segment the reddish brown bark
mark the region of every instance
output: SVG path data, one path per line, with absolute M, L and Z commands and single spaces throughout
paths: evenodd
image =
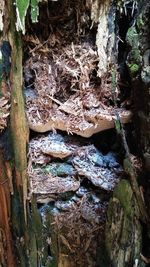
M 0 262 L 2 266 L 11 267 L 16 267 L 15 260 L 13 249 L 13 243 L 11 231 L 10 220 L 10 195 L 9 184 L 9 180 L 6 173 L 5 165 L 3 155 L 1 150 L 0 153 Z

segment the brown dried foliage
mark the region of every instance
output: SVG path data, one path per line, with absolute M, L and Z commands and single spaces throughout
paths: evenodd
M 5 97 L 1 97 L 3 98 L 0 98 L 0 131 L 1 131 L 7 126 L 7 122 L 10 112 L 10 108 L 9 99 Z

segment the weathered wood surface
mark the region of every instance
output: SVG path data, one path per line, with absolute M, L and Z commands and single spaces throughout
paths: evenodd
M 141 246 L 142 242 L 142 231 L 139 220 L 140 216 L 139 211 L 134 194 L 130 185 L 128 181 L 122 180 L 117 186 L 114 191 L 112 199 L 110 201 L 108 209 L 108 217 L 106 225 L 106 247 L 111 260 L 112 266 L 119 267 L 125 267 L 134 266 L 136 259 L 138 262 L 139 266 L 143 266 L 141 262 L 140 255 L 142 248 Z
M 12 49 L 12 65 L 10 81 L 11 89 L 11 130 L 12 144 L 14 155 L 14 160 L 12 160 L 12 178 L 5 172 L 4 167 L 6 163 L 0 154 L 0 171 L 2 168 L 2 173 L 0 173 L 0 247 L 0 265 L 10 267 L 15 266 L 10 223 L 10 191 L 14 193 L 11 204 L 12 208 L 12 221 L 14 241 L 17 254 L 17 266 L 25 267 L 29 266 L 34 267 L 41 266 L 52 267 L 50 266 L 69 267 L 76 266 L 71 253 L 70 243 L 63 237 L 64 232 L 59 232 L 50 207 L 45 211 L 44 216 L 41 216 L 35 200 L 31 195 L 31 208 L 27 202 L 27 152 L 26 148 L 28 136 L 22 91 L 22 51 L 21 34 L 16 32 L 15 23 L 15 8 L 12 0 L 7 1 L 8 13 L 5 13 L 5 22 L 4 29 L 2 23 L 0 27 L 5 33 L 5 37 L 9 38 Z M 139 220 L 139 212 L 136 199 L 130 185 L 127 181 L 123 180 L 117 187 L 110 202 L 108 212 L 108 219 L 106 227 L 106 243 L 108 262 L 105 264 L 98 260 L 97 264 L 101 267 L 113 266 L 117 267 L 132 266 L 136 266 L 137 260 L 140 266 L 145 266 L 141 261 L 140 256 L 142 240 L 141 227 Z M 137 108 L 138 114 L 137 118 L 140 123 L 140 132 L 142 152 L 145 160 L 145 168 L 149 170 L 149 158 L 148 141 L 149 137 L 148 128 L 148 115 L 147 102 L 149 83 L 149 60 L 148 26 L 142 26 L 150 23 L 147 19 L 149 12 L 149 5 L 138 0 L 139 7 L 145 4 L 145 11 L 141 13 L 142 17 L 130 26 L 124 41 L 131 49 L 126 60 L 127 67 L 131 77 L 135 95 L 138 90 L 139 100 L 144 99 L 145 107 L 140 103 Z M 100 59 L 99 64 L 99 75 L 102 77 L 109 72 L 109 76 L 112 77 L 111 64 L 115 64 L 118 58 L 118 51 L 116 51 L 116 46 L 119 32 L 115 24 L 122 9 L 126 16 L 126 12 L 130 11 L 128 23 L 132 23 L 131 15 L 133 16 L 137 10 L 137 2 L 121 2 L 118 11 L 115 3 L 107 1 L 103 3 L 97 0 L 93 2 L 91 15 L 93 23 L 99 23 L 97 38 L 98 54 Z M 103 129 L 114 127 L 115 115 L 107 118 L 107 123 L 99 125 L 93 124 L 92 129 L 80 134 L 86 137 L 90 136 L 94 133 Z M 140 52 L 137 47 L 138 39 L 137 40 L 138 31 L 140 31 Z M 62 127 L 53 127 L 63 130 L 68 130 L 64 122 Z M 13 185 L 7 181 L 8 176 L 13 179 Z M 0 20 L 4 13 L 2 8 L 0 15 Z M 106 117 L 104 116 L 101 121 L 106 123 Z M 88 247 L 91 241 L 89 239 L 86 245 Z M 128 122 L 131 116 L 124 119 Z M 91 6 L 91 2 L 87 1 L 87 5 Z M 82 246 L 81 239 L 78 246 Z M 59 119 L 56 124 L 61 124 Z M 25 224 L 25 218 L 28 223 L 28 225 Z M 27 212 L 26 218 L 26 207 L 28 207 Z
M 27 127 L 24 108 L 24 103 L 22 91 L 22 51 L 21 34 L 17 32 L 15 26 L 16 18 L 15 7 L 13 1 L 9 0 L 5 5 L 7 11 L 6 14 L 8 19 L 7 23 L 8 27 L 4 37 L 10 43 L 11 49 L 11 69 L 10 74 L 8 78 L 8 83 L 10 87 L 11 95 L 10 127 L 10 136 L 9 134 L 10 145 L 13 152 L 10 159 L 13 187 L 13 194 L 11 197 L 11 220 L 13 235 L 13 241 L 15 248 L 15 253 L 16 257 L 17 265 L 22 266 L 28 266 L 27 253 L 27 240 L 25 220 L 26 216 L 26 207 L 27 177 L 26 173 L 27 167 L 27 152 L 26 148 L 27 144 Z M 8 267 L 13 266 L 10 264 L 8 264 Z
M 112 114 L 112 116 L 109 111 L 102 110 L 102 111 L 95 112 L 94 116 L 89 114 L 89 118 L 87 114 L 83 114 L 86 118 L 87 116 L 87 121 L 82 119 L 81 120 L 77 126 L 76 122 L 79 118 L 76 116 L 73 123 L 72 122 L 68 117 L 63 114 L 55 114 L 54 118 L 50 119 L 47 123 L 35 123 L 30 120 L 30 117 L 28 117 L 28 121 L 30 129 L 34 130 L 34 131 L 42 133 L 55 129 L 64 131 L 76 134 L 87 138 L 90 137 L 95 134 L 105 130 L 110 129 L 115 127 L 114 120 L 116 120 L 117 116 Z M 123 124 L 131 122 L 132 114 L 130 111 L 124 111 L 119 111 L 120 117 Z M 73 111 L 73 106 L 72 108 L 70 104 L 70 107 Z
M 15 267 L 16 265 L 14 250 L 13 238 L 12 238 L 11 217 L 11 203 L 10 186 L 10 182 L 7 174 L 6 167 L 6 163 L 3 157 L 3 153 L 1 149 L 0 150 L 0 265 L 3 267 Z

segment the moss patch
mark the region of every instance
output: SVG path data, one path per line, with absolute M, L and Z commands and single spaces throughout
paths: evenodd
M 140 66 L 137 64 L 128 64 L 128 65 L 130 72 L 131 76 L 133 76 L 137 74 L 139 70 Z
M 120 203 L 124 210 L 124 211 L 127 215 L 131 215 L 133 211 L 132 206 L 132 204 L 133 192 L 130 185 L 128 181 L 124 180 L 122 180 L 117 186 L 114 191 L 114 192 L 113 196 L 118 199 Z

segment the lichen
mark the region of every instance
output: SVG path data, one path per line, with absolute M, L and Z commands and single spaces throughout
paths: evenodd
M 141 76 L 142 80 L 145 84 L 149 84 L 150 82 L 150 66 L 147 66 L 143 67 L 143 68 L 141 72 Z

